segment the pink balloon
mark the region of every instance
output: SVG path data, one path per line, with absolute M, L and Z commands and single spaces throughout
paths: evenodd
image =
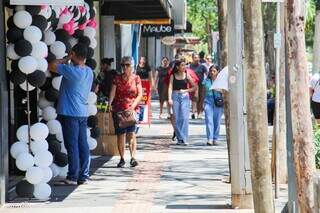
M 68 23 L 67 23 L 63 25 L 63 29 L 68 32 L 72 29 L 71 25 Z
M 88 26 L 93 27 L 91 28 L 96 28 L 97 26 L 96 20 L 92 19 L 88 24 Z
M 80 6 L 79 9 L 79 10 L 82 14 L 86 12 L 86 8 L 84 6 Z
M 72 35 L 76 32 L 75 31 L 72 27 L 70 31 L 68 31 L 69 36 L 70 35 Z
M 41 5 L 41 10 L 43 10 L 47 9 L 48 6 L 46 5 Z
M 86 23 L 78 26 L 79 30 L 84 30 L 86 26 Z
M 68 9 L 69 8 L 65 8 L 62 12 L 62 14 L 65 14 L 70 13 Z

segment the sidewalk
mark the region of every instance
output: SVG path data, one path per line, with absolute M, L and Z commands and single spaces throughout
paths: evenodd
M 15 199 L 0 209 L 0 213 L 5 212 L 46 213 L 57 212 L 62 213 L 66 212 L 89 213 L 156 213 L 188 212 L 192 213 L 253 212 L 253 210 L 236 210 L 230 209 L 231 199 L 231 185 L 224 182 L 228 175 L 227 149 L 225 139 L 225 127 L 221 127 L 222 137 L 218 147 L 206 147 L 204 120 L 191 120 L 189 146 L 185 147 L 177 146 L 171 141 L 172 129 L 167 120 L 155 120 L 151 126 L 143 126 L 139 134 L 138 143 L 138 158 L 140 165 L 134 169 L 129 168 L 129 151 L 126 152 L 126 167 L 122 169 L 116 168 L 119 158 L 94 157 L 91 169 L 93 173 L 90 184 L 77 187 L 53 187 L 52 200 L 43 203 L 38 201 Z M 285 188 L 281 188 L 281 199 L 276 200 L 277 212 L 281 211 L 286 200 L 287 193 Z M 154 109 L 158 106 L 157 102 L 153 102 Z M 154 113 L 154 118 L 158 118 L 158 114 Z

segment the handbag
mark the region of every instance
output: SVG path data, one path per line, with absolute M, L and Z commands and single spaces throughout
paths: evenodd
M 216 107 L 223 107 L 224 105 L 224 100 L 221 92 L 216 92 L 219 93 L 219 96 L 216 96 L 214 90 L 211 92 L 213 93 L 214 103 Z
M 135 112 L 134 110 L 124 110 L 126 111 L 121 111 L 117 113 L 118 123 L 120 128 L 126 128 L 130 126 L 134 126 L 137 122 Z

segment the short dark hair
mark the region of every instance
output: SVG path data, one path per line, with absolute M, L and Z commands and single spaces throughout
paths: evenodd
M 101 60 L 101 64 L 106 64 L 110 66 L 113 61 L 114 63 L 114 59 L 112 58 L 104 58 Z
M 199 54 L 200 59 L 201 58 L 204 58 L 205 56 L 205 52 L 203 51 L 202 50 Z
M 75 45 L 72 49 L 72 50 L 79 59 L 85 59 L 87 58 L 88 48 L 86 45 L 79 43 Z

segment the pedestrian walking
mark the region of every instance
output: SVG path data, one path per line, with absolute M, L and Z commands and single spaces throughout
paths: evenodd
M 142 80 L 149 80 L 151 88 L 155 87 L 154 86 L 154 85 L 151 67 L 150 67 L 146 58 L 147 57 L 140 57 L 139 62 L 136 69 L 136 73 L 140 78 Z
M 103 58 L 101 61 L 101 70 L 97 78 L 99 83 L 98 86 L 98 91 L 99 97 L 103 96 L 107 98 L 105 99 L 108 99 L 110 94 L 112 84 L 114 76 L 117 74 L 116 71 L 111 69 L 111 65 L 114 60 L 112 59 L 114 58 Z
M 120 156 L 120 161 L 116 167 L 124 167 L 125 163 L 124 156 L 125 149 L 125 145 L 126 139 L 129 143 L 129 147 L 131 156 L 130 166 L 134 167 L 138 165 L 138 163 L 135 158 L 136 154 L 136 148 L 137 146 L 135 130 L 136 132 L 136 124 L 132 124 L 127 126 L 121 126 L 120 114 L 137 116 L 135 115 L 138 105 L 141 100 L 142 96 L 142 89 L 141 80 L 139 76 L 133 73 L 133 65 L 132 58 L 128 56 L 122 58 L 121 63 L 122 70 L 122 74 L 114 77 L 110 94 L 109 101 L 110 106 L 112 112 L 115 130 L 115 134 L 117 135 L 117 140 L 118 148 Z
M 168 101 L 168 86 L 165 82 L 165 79 L 168 74 L 170 69 L 169 64 L 169 60 L 167 57 L 163 57 L 162 59 L 161 66 L 156 69 L 155 82 L 156 87 L 158 92 L 160 105 L 160 110 L 159 119 L 162 119 L 164 103 Z M 167 106 L 168 114 L 168 118 L 170 115 L 170 108 L 171 107 Z
M 316 120 L 318 125 L 320 125 L 320 75 L 319 73 L 315 73 L 311 78 L 309 85 L 311 100 L 311 106 L 313 114 Z
M 57 73 L 63 76 L 61 83 L 57 111 L 62 127 L 64 141 L 68 156 L 68 173 L 66 179 L 61 184 L 75 185 L 88 183 L 87 182 L 89 176 L 90 158 L 90 153 L 87 138 L 87 122 L 88 112 L 87 110 L 88 106 L 87 102 L 93 79 L 93 73 L 92 69 L 85 65 L 85 60 L 87 56 L 87 46 L 80 44 L 78 44 L 73 47 L 68 59 L 64 60 L 57 60 L 49 64 L 49 70 L 52 72 Z M 64 64 L 71 58 L 72 64 Z
M 168 93 L 169 103 L 173 108 L 173 112 L 175 120 L 175 133 L 178 141 L 177 145 L 186 145 L 187 143 L 188 135 L 189 123 L 190 103 L 189 92 L 195 92 L 196 86 L 191 76 L 187 73 L 186 66 L 184 61 L 177 61 L 174 66 L 173 73 L 170 78 L 169 85 Z M 190 84 L 192 88 L 188 88 L 188 84 Z
M 219 106 L 217 102 L 216 101 L 217 98 L 222 98 L 222 94 L 220 91 L 214 90 L 212 89 L 213 83 L 216 79 L 218 75 L 218 71 L 217 66 L 216 68 L 214 64 L 209 68 L 209 72 L 207 78 L 203 80 L 202 84 L 204 88 L 203 92 L 205 97 L 204 102 L 205 119 L 206 129 L 207 141 L 207 145 L 217 145 L 217 142 L 219 138 L 220 127 L 220 123 L 223 112 L 223 106 Z
M 195 53 L 192 56 L 193 62 L 191 63 L 189 68 L 193 70 L 197 75 L 199 80 L 199 82 L 197 86 L 197 89 L 194 94 L 192 98 L 192 119 L 194 119 L 196 118 L 195 114 L 197 111 L 197 118 L 201 119 L 202 118 L 203 106 L 204 97 L 203 96 L 203 91 L 202 83 L 207 72 L 207 68 L 202 64 L 200 62 L 199 54 Z

